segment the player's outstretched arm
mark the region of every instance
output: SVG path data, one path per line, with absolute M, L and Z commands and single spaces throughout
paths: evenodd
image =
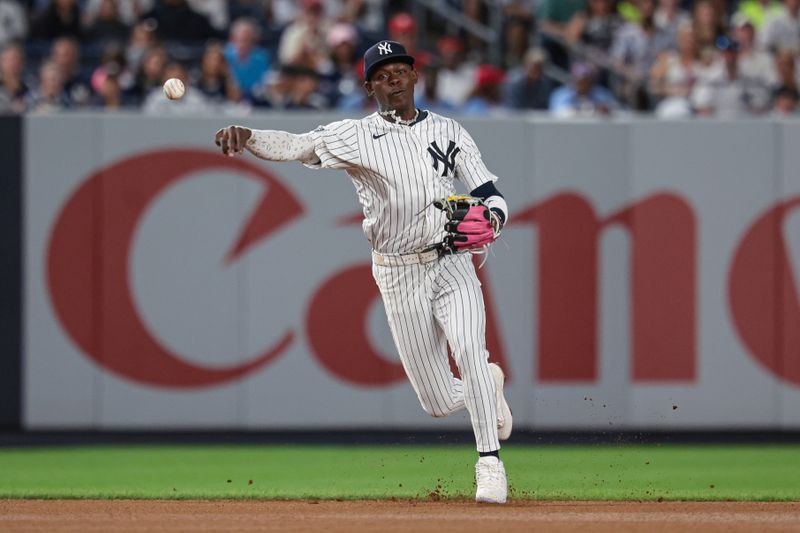
M 283 131 L 271 130 L 253 130 L 239 126 L 229 126 L 218 131 L 214 142 L 222 149 L 223 154 L 231 156 L 241 153 L 246 149 L 259 158 L 272 161 L 300 161 L 304 163 L 313 163 L 318 161 L 314 148 L 314 141 L 310 134 L 294 134 Z

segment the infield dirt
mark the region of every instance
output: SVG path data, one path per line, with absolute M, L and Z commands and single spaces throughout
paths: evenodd
M 800 502 L 777 503 L 751 502 L 583 502 L 515 501 L 503 506 L 490 506 L 461 501 L 223 501 L 105 500 L 1 500 L 0 505 L 0 531 L 49 532 L 73 531 L 132 532 L 185 531 L 304 531 L 349 532 L 372 531 L 417 531 L 443 533 L 453 531 L 503 531 L 606 532 L 645 531 L 651 532 L 712 531 L 800 531 Z

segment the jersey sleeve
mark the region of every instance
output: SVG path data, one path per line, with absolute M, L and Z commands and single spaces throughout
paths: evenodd
M 351 120 L 345 120 L 321 126 L 309 133 L 314 143 L 314 152 L 319 160 L 311 162 L 303 162 L 306 167 L 314 169 L 328 168 L 337 169 L 345 169 L 358 166 L 360 162 L 360 152 L 359 154 L 357 124 Z
M 459 127 L 460 135 L 460 150 L 456 158 L 455 175 L 465 186 L 468 191 L 476 189 L 486 182 L 493 182 L 498 180 L 498 177 L 489 171 L 484 163 L 480 152 L 476 144 L 470 135 L 463 127 Z

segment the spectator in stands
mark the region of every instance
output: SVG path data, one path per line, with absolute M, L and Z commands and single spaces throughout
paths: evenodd
M 192 85 L 198 89 L 210 103 L 238 102 L 241 98 L 241 93 L 237 84 L 230 72 L 224 54 L 223 46 L 215 41 L 206 46 L 202 57 L 199 71 L 194 78 Z
M 461 0 L 457 2 L 450 2 L 451 5 L 456 4 L 460 7 L 463 14 L 472 21 L 479 24 L 487 25 L 487 7 L 485 2 L 481 0 Z M 467 42 L 470 48 L 473 48 L 473 42 L 468 38 Z
M 494 6 L 484 0 L 470 0 L 462 2 L 465 15 L 479 23 L 490 27 L 494 25 L 493 19 L 498 17 L 494 13 L 502 8 L 502 28 L 503 36 L 501 53 L 503 58 L 503 65 L 507 68 L 518 67 L 522 62 L 522 58 L 527 50 L 536 25 L 535 11 L 538 0 L 497 0 Z M 471 33 L 467 33 L 464 39 L 469 56 L 474 58 L 484 57 L 488 54 L 487 43 Z
M 639 19 L 640 15 L 638 9 L 635 4 L 636 0 L 618 0 L 616 4 L 616 10 L 625 22 L 634 22 Z
M 647 96 L 645 81 L 659 54 L 672 46 L 670 36 L 657 28 L 654 21 L 655 5 L 655 0 L 638 0 L 637 4 L 640 14 L 640 19 L 636 22 L 626 23 L 620 30 L 612 46 L 610 53 L 614 65 L 625 75 L 627 82 L 623 90 L 630 105 L 637 110 L 647 110 L 651 104 Z
M 384 8 L 385 0 L 339 0 L 335 2 L 329 1 L 328 4 L 336 4 L 334 11 L 331 15 L 337 21 L 351 24 L 357 27 L 363 32 L 371 34 L 379 34 L 383 32 L 385 23 Z
M 679 27 L 683 25 L 691 22 L 691 16 L 681 8 L 681 4 L 680 0 L 659 0 L 654 16 L 654 20 L 656 27 L 666 34 L 670 35 L 672 42 L 676 41 Z
M 346 95 L 342 95 L 337 104 L 337 109 L 351 113 L 355 112 L 362 113 L 369 113 L 377 109 L 376 104 L 374 99 L 369 97 L 363 87 L 364 81 L 363 75 L 364 69 L 364 65 L 363 58 L 359 58 L 354 69 L 356 80 L 357 89 Z M 421 70 L 418 67 L 420 74 L 417 86 L 422 85 L 424 88 L 426 82 L 424 73 L 429 71 L 433 66 L 429 65 Z M 420 96 L 416 91 L 414 96 Z
M 439 99 L 438 92 L 438 78 L 440 71 L 439 67 L 434 63 L 426 66 L 420 77 L 421 81 L 417 85 L 418 89 L 415 92 L 415 100 L 417 108 L 429 110 L 436 112 L 449 112 L 453 110 L 453 106 Z
M 94 105 L 106 105 L 106 97 L 118 88 L 120 92 L 118 105 L 122 105 L 123 100 L 130 105 L 134 103 L 128 95 L 123 98 L 123 92 L 130 90 L 134 82 L 134 78 L 132 72 L 128 69 L 124 51 L 121 46 L 115 43 L 110 43 L 104 50 L 100 65 L 95 69 L 91 76 L 91 86 L 96 96 L 99 95 L 103 98 L 93 98 Z M 105 83 L 108 77 L 114 77 L 114 85 L 106 88 Z
M 526 19 L 531 22 L 533 22 L 535 18 L 535 12 L 541 0 L 499 0 L 498 4 L 502 5 L 504 17 L 517 17 Z
M 511 18 L 520 18 L 526 20 L 527 23 L 532 24 L 535 20 L 535 14 L 540 1 L 541 0 L 499 0 L 498 2 L 502 7 L 503 15 L 506 19 Z
M 503 65 L 507 68 L 514 68 L 521 64 L 523 57 L 529 46 L 529 41 L 530 27 L 532 22 L 528 19 L 517 17 L 507 17 L 505 21 L 503 33 Z
M 576 13 L 565 28 L 565 37 L 572 44 L 578 43 L 591 47 L 604 54 L 608 53 L 614 40 L 615 36 L 623 25 L 623 21 L 613 8 L 612 0 L 588 0 L 587 8 Z
M 720 24 L 727 29 L 729 18 L 735 13 L 735 5 L 739 0 L 710 0 L 714 8 Z
M 287 67 L 287 74 L 291 79 L 292 91 L 290 97 L 285 106 L 287 110 L 319 110 L 324 109 L 327 105 L 327 99 L 318 91 L 320 78 L 319 74 L 315 69 L 300 67 Z
M 33 112 L 44 113 L 59 111 L 69 108 L 71 104 L 69 99 L 64 89 L 62 70 L 51 60 L 47 60 L 40 66 L 39 73 L 39 86 L 29 93 L 28 109 Z
M 618 68 L 624 72 L 632 79 L 641 80 L 648 74 L 659 53 L 669 48 L 671 44 L 669 36 L 657 28 L 654 21 L 655 0 L 638 0 L 637 5 L 641 15 L 639 21 L 627 23 L 620 29 L 610 51 L 611 56 Z
M 82 39 L 83 35 L 81 24 L 79 8 L 75 0 L 53 0 L 48 7 L 37 13 L 33 19 L 31 27 L 31 38 L 45 40 L 49 41 L 62 36 L 68 36 L 78 39 Z
M 757 31 L 761 31 L 763 27 L 766 18 L 775 12 L 779 12 L 783 9 L 780 0 L 740 0 L 736 13 L 750 20 Z
M 773 92 L 772 109 L 772 116 L 785 117 L 797 115 L 798 110 L 798 104 L 800 101 L 800 94 L 795 87 L 780 86 Z
M 701 116 L 739 117 L 764 112 L 761 102 L 765 100 L 761 95 L 765 88 L 759 84 L 757 80 L 751 80 L 741 76 L 738 65 L 738 43 L 726 37 L 721 37 L 716 45 L 721 52 L 721 61 L 713 72 L 695 85 L 691 95 L 691 100 L 696 113 Z
M 179 41 L 195 43 L 207 40 L 215 36 L 215 32 L 207 18 L 197 12 L 190 7 L 186 0 L 157 0 L 153 8 L 143 15 L 142 19 L 152 19 L 156 24 L 155 30 L 159 38 L 166 41 Z
M 229 17 L 228 4 L 227 0 L 187 0 L 191 9 L 200 14 L 207 19 L 211 26 L 220 35 L 227 31 L 229 24 Z
M 326 37 L 331 25 L 330 21 L 324 16 L 324 9 L 321 0 L 302 0 L 303 10 L 291 24 L 283 31 L 278 48 L 278 57 L 281 65 L 290 65 L 317 70 L 321 69 L 328 56 L 328 52 L 326 44 Z
M 700 51 L 691 21 L 687 21 L 684 25 L 679 28 L 676 38 L 678 47 L 674 50 L 666 50 L 660 53 L 657 60 L 650 73 L 651 90 L 660 100 L 655 110 L 657 116 L 663 118 L 673 118 L 686 117 L 692 114 L 691 103 L 689 97 L 695 83 L 703 70 L 703 66 L 700 60 Z
M 766 49 L 774 53 L 776 51 L 783 48 L 792 48 L 796 50 L 800 50 L 800 0 L 784 0 L 784 5 L 782 10 L 769 13 L 765 18 L 764 26 L 760 34 L 761 45 Z
M 436 100 L 442 102 L 451 107 L 458 107 L 465 103 L 472 93 L 476 83 L 476 72 L 477 66 L 473 63 L 465 61 L 464 43 L 456 36 L 444 36 L 437 43 L 437 49 L 440 60 L 440 66 L 437 71 L 436 92 Z
M 30 90 L 23 77 L 25 66 L 25 54 L 24 49 L 19 43 L 11 43 L 4 46 L 0 54 L 0 94 L 5 105 L 3 110 L 7 110 L 16 113 L 20 113 L 26 110 L 28 103 L 28 98 Z
M 611 92 L 596 83 L 596 71 L 594 66 L 588 63 L 577 62 L 572 66 L 571 71 L 573 82 L 554 91 L 551 96 L 549 106 L 550 111 L 554 116 L 561 118 L 606 116 L 620 107 L 618 103 Z
M 26 14 L 20 2 L 16 0 L 0 0 L 0 47 L 12 41 L 24 39 L 28 30 L 28 22 Z
M 141 61 L 147 50 L 154 47 L 158 41 L 155 32 L 155 25 L 152 21 L 146 20 L 135 24 L 132 29 L 130 35 L 125 51 L 128 67 L 135 73 L 138 69 Z
M 359 57 L 357 52 L 358 36 L 356 29 L 351 23 L 341 22 L 334 25 L 330 30 L 326 38 L 327 45 L 330 52 L 329 60 L 322 71 L 322 78 L 320 82 L 320 91 L 327 99 L 330 107 L 335 107 L 341 98 L 362 90 L 359 84 L 359 78 L 355 71 Z
M 317 91 L 319 79 L 318 73 L 314 70 L 307 67 L 290 65 L 283 65 L 278 72 L 271 73 L 265 97 L 262 103 L 275 109 L 294 110 L 318 110 L 324 108 L 326 101 L 325 97 Z
M 121 19 L 118 12 L 117 3 L 115 0 L 100 0 L 98 8 L 93 17 L 87 21 L 86 35 L 89 41 L 100 42 L 122 42 L 127 41 L 130 29 Z
M 492 65 L 485 64 L 479 66 L 475 72 L 475 86 L 470 97 L 459 110 L 461 114 L 470 115 L 485 115 L 498 112 L 502 109 L 502 85 L 505 79 L 505 72 L 501 69 Z
M 102 81 L 97 93 L 98 99 L 94 102 L 95 107 L 101 107 L 108 110 L 120 110 L 123 106 L 123 92 L 116 73 L 113 69 L 109 69 L 106 73 L 105 77 Z
M 114 0 L 120 21 L 127 26 L 131 27 L 138 22 L 141 16 L 152 8 L 156 0 Z M 97 16 L 102 4 L 105 0 L 86 0 L 81 3 L 84 20 L 84 24 L 89 26 Z
M 551 94 L 556 88 L 556 83 L 544 75 L 544 68 L 547 63 L 547 52 L 542 48 L 531 48 L 526 52 L 522 66 L 510 72 L 508 81 L 504 88 L 504 102 L 506 106 L 513 109 L 528 110 L 538 110 L 543 111 L 548 109 Z
M 229 41 L 225 49 L 225 58 L 233 76 L 243 96 L 247 99 L 254 99 L 254 90 L 263 82 L 271 64 L 271 60 L 266 50 L 258 46 L 260 35 L 260 28 L 254 20 L 247 18 L 236 19 L 231 29 Z
M 774 60 L 776 79 L 773 83 L 774 87 L 786 87 L 793 88 L 800 91 L 800 81 L 798 81 L 797 56 L 798 54 L 794 49 L 786 48 L 778 51 L 775 56 Z
M 140 103 L 144 101 L 154 88 L 160 88 L 163 77 L 163 73 L 169 60 L 164 46 L 154 46 L 146 51 L 140 63 L 132 86 L 129 92 L 129 96 L 134 100 Z
M 693 14 L 693 22 L 695 26 L 695 35 L 699 46 L 702 51 L 705 48 L 713 48 L 718 38 L 725 36 L 726 32 L 725 26 L 722 22 L 713 3 L 709 0 L 697 0 L 694 5 Z
M 230 0 L 228 3 L 228 11 L 229 19 L 234 21 L 243 18 L 248 18 L 257 21 L 265 20 L 269 18 L 269 6 L 271 2 L 268 0 Z
M 253 104 L 257 107 L 264 108 L 283 109 L 290 96 L 292 88 L 292 82 L 288 75 L 284 75 L 281 71 L 286 69 L 285 68 L 270 70 L 265 77 L 263 84 L 257 87 L 256 91 L 253 95 Z
M 388 29 L 389 39 L 401 43 L 406 49 L 408 54 L 415 58 L 415 66 L 421 74 L 425 67 L 433 62 L 434 58 L 428 51 L 424 50 L 419 46 L 418 39 L 417 25 L 410 13 L 400 12 L 391 17 L 388 22 Z
M 587 0 L 541 0 L 538 5 L 537 16 L 540 22 L 542 30 L 548 33 L 557 35 L 561 37 L 566 37 L 566 26 L 573 17 L 581 11 L 586 9 L 587 5 Z
M 300 13 L 301 9 L 300 3 L 296 0 L 265 0 L 266 5 L 265 10 L 265 17 L 272 28 L 278 30 L 282 30 L 292 23 Z
M 128 75 L 124 68 L 123 64 L 115 62 L 110 62 L 103 65 L 96 76 L 93 76 L 93 87 L 96 91 L 91 104 L 96 107 L 101 107 L 107 110 L 119 110 L 123 108 L 135 106 L 137 103 L 129 97 L 123 88 L 123 83 L 122 79 Z
M 743 77 L 759 80 L 765 86 L 772 84 L 776 77 L 774 61 L 770 54 L 756 46 L 756 31 L 754 26 L 748 18 L 740 13 L 736 13 L 732 19 L 733 37 L 739 45 L 738 60 L 739 71 Z
M 568 56 L 566 50 L 562 44 L 566 38 L 566 28 L 570 20 L 580 11 L 585 9 L 587 0 L 541 0 L 538 7 L 537 16 L 541 35 L 542 45 L 548 52 L 552 62 L 560 67 L 564 68 L 568 67 Z
M 61 71 L 61 76 L 60 80 L 69 101 L 70 107 L 81 107 L 88 104 L 91 96 L 91 91 L 88 78 L 81 68 L 81 51 L 78 42 L 72 37 L 65 36 L 57 39 L 53 42 L 50 59 Z

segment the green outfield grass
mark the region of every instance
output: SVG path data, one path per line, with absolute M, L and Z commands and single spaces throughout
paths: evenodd
M 464 446 L 279 446 L 227 445 L 223 446 L 89 446 L 60 448 L 0 449 L 0 498 L 216 498 L 319 499 L 444 498 L 473 497 L 475 450 Z M 800 500 L 800 445 L 660 446 L 509 446 L 502 451 L 513 498 L 580 500 Z

